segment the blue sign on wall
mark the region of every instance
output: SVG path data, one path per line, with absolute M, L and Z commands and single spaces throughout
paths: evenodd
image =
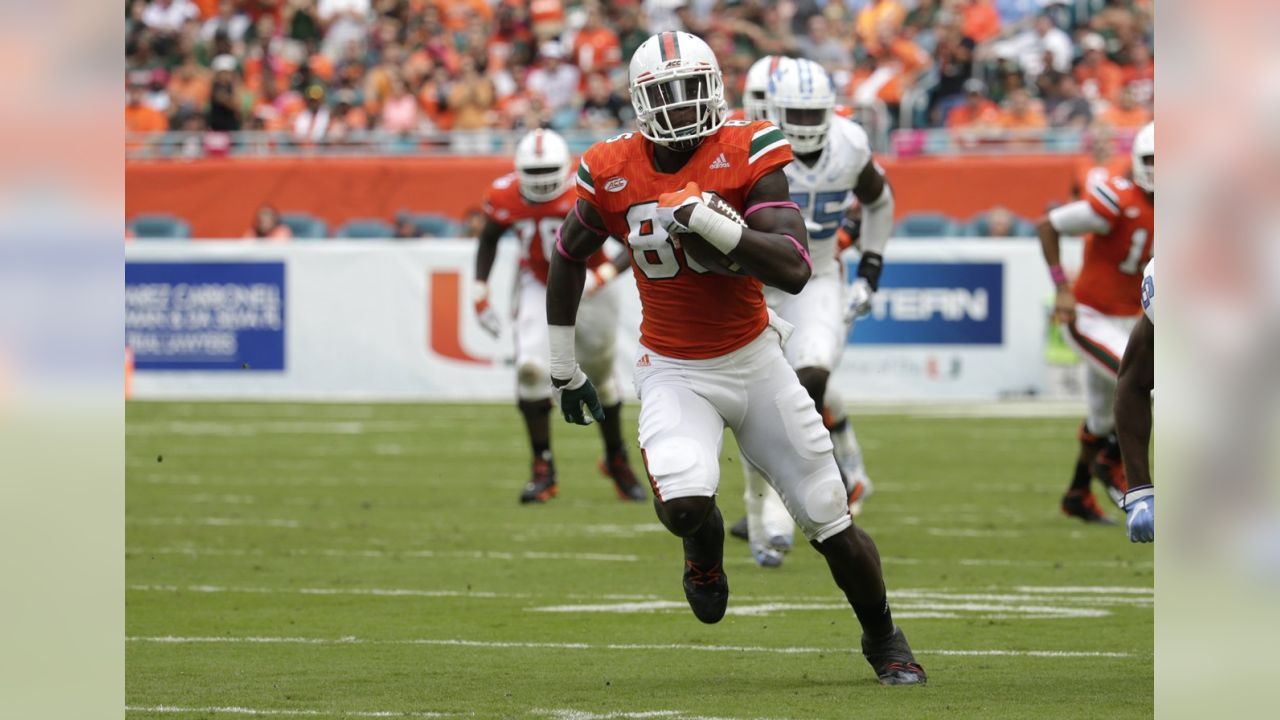
M 848 339 L 851 345 L 1000 345 L 1003 341 L 1003 265 L 999 263 L 916 263 L 886 262 L 871 314 L 856 321 Z M 850 266 L 848 276 L 853 277 L 856 266 Z
M 222 263 L 204 262 L 128 262 L 125 269 L 126 293 L 126 341 L 133 352 L 138 370 L 281 370 L 285 369 L 285 272 L 283 262 Z

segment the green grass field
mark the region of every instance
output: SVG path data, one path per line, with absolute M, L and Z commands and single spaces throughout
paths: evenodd
M 562 496 L 546 506 L 520 507 L 515 500 L 527 473 L 527 451 L 518 414 L 508 406 L 133 403 L 127 408 L 127 705 L 130 718 L 285 717 L 670 718 L 1132 718 L 1152 715 L 1153 631 L 1151 547 L 1128 544 L 1120 527 L 1085 526 L 1058 513 L 1057 503 L 1074 449 L 1075 419 L 979 419 L 866 415 L 855 419 L 877 490 L 861 520 L 879 544 L 896 616 L 931 677 L 927 687 L 882 688 L 858 652 L 859 627 L 816 552 L 801 545 L 777 571 L 756 568 L 741 541 L 727 539 L 726 566 L 732 589 L 729 616 L 713 627 L 697 623 L 682 599 L 680 543 L 660 527 L 649 504 L 622 504 L 595 469 L 597 431 L 559 424 L 553 429 Z M 727 441 L 720 500 L 727 521 L 740 517 L 742 480 L 733 442 Z M 635 406 L 628 406 L 629 438 L 634 438 Z

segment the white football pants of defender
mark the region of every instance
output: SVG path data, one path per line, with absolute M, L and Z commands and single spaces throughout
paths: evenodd
M 845 311 L 844 284 L 841 271 L 814 275 L 799 294 L 791 295 L 767 286 L 764 291 L 766 302 L 781 318 L 795 326 L 784 348 L 787 359 L 792 368 L 814 367 L 831 371 L 837 366 L 849 332 L 844 320 Z M 749 463 L 744 462 L 744 501 L 747 511 L 749 543 L 753 548 L 762 547 L 775 537 L 792 538 L 794 526 L 780 498 Z M 850 426 L 849 435 L 852 440 L 851 467 L 844 468 L 852 481 L 866 477 L 860 449 Z M 826 400 L 830 407 L 833 401 L 841 404 L 839 411 L 844 412 L 842 399 L 829 387 Z
M 521 269 L 516 282 L 515 322 L 513 328 L 516 355 L 517 381 L 517 396 L 521 401 L 551 400 L 553 393 L 549 372 L 550 351 L 546 307 L 546 287 L 529 271 Z M 583 296 L 576 322 L 575 351 L 584 372 L 595 386 L 602 405 L 611 406 L 622 400 L 614 366 L 620 302 L 615 284 L 609 282 L 592 294 Z
M 698 360 L 672 359 L 640 346 L 634 378 L 640 399 L 639 442 L 656 496 L 661 502 L 689 496 L 712 497 L 718 492 L 719 457 L 726 425 L 732 430 L 744 461 L 752 463 L 779 494 L 786 509 L 808 539 L 820 542 L 851 526 L 841 475 L 833 457 L 830 437 L 815 406 L 782 353 L 783 330 L 775 320 L 761 335 L 739 350 L 717 358 Z
M 1063 337 L 1086 362 L 1086 378 L 1085 385 L 1087 408 L 1086 424 L 1089 432 L 1099 436 L 1105 436 L 1114 430 L 1114 400 L 1118 369 L 1131 331 L 1139 316 L 1110 316 L 1086 305 L 1077 305 L 1075 323 L 1063 327 Z

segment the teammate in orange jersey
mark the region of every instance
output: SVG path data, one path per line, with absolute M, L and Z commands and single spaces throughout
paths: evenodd
M 475 271 L 474 304 L 479 324 L 495 338 L 501 331 L 501 321 L 489 303 L 488 281 L 499 239 L 511 228 L 521 243 L 520 268 L 517 279 L 514 335 L 516 350 L 518 407 L 525 422 L 533 454 L 531 478 L 520 494 L 521 503 L 545 502 L 559 492 L 550 444 L 549 417 L 553 392 L 548 371 L 548 331 L 545 313 L 548 258 L 553 255 L 557 232 L 565 215 L 573 209 L 575 193 L 572 187 L 570 153 L 564 140 L 552 130 L 534 130 L 519 141 L 516 154 L 516 172 L 496 179 L 485 195 L 483 206 L 487 219 L 480 235 Z M 600 469 L 612 479 L 621 499 L 643 501 L 647 495 L 631 470 L 621 432 L 621 399 L 613 367 L 620 300 L 610 281 L 631 264 L 625 252 L 613 263 L 600 251 L 589 258 L 589 285 L 583 305 L 581 329 L 577 339 L 588 375 L 599 385 L 604 408 L 600 426 L 606 452 Z
M 1064 326 L 1064 336 L 1087 363 L 1086 395 L 1089 414 L 1079 431 L 1080 449 L 1071 484 L 1061 503 L 1063 512 L 1090 522 L 1113 523 L 1098 506 L 1090 488 L 1092 475 L 1101 480 L 1112 500 L 1120 507 L 1127 485 L 1114 428 L 1114 400 L 1117 376 L 1129 335 L 1142 310 L 1141 299 L 1142 270 L 1153 253 L 1154 200 L 1154 123 L 1142 127 L 1133 144 L 1130 177 L 1117 176 L 1089 187 L 1085 198 L 1055 209 L 1039 222 L 1038 231 L 1045 257 L 1057 289 L 1054 318 Z M 1059 235 L 1085 235 L 1084 264 L 1073 286 L 1069 284 L 1059 261 Z
M 723 565 L 724 523 L 715 500 L 724 427 L 732 429 L 744 458 L 754 463 L 782 497 L 802 531 L 824 558 L 862 626 L 862 652 L 883 684 L 916 684 L 927 679 L 890 613 L 876 545 L 852 522 L 831 439 L 813 402 L 782 353 L 789 326 L 772 318 L 763 299 L 763 284 L 797 294 L 811 274 L 805 220 L 790 195 L 784 168 L 794 157 L 783 131 L 766 122 L 726 122 L 723 79 L 713 52 L 702 40 L 685 32 L 666 32 L 650 37 L 636 51 L 630 63 L 631 94 L 639 130 L 593 145 L 581 159 L 577 175 L 578 203 L 565 220 L 552 262 L 547 294 L 552 382 L 561 389 L 561 409 L 567 421 L 582 424 L 602 414 L 597 392 L 576 361 L 574 339 L 580 297 L 591 257 L 609 235 L 624 239 L 631 254 L 642 307 L 641 335 L 634 380 L 641 400 L 639 438 L 659 518 L 684 543 L 683 588 L 694 615 L 705 624 L 719 622 L 727 608 L 729 588 Z M 723 269 L 720 255 L 742 270 L 734 275 Z

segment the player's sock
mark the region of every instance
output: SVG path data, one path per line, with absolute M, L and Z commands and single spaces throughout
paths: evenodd
M 853 609 L 867 637 L 876 639 L 886 637 L 894 632 L 894 625 L 887 597 L 881 599 L 882 601 L 864 604 L 854 604 Z
M 713 508 L 704 521 L 694 533 L 683 538 L 684 547 L 686 560 L 692 561 L 698 565 L 708 567 L 718 565 L 722 562 L 723 556 L 724 528 L 722 517 L 718 506 Z
M 1091 432 L 1087 426 L 1087 422 L 1083 422 L 1078 430 L 1078 438 L 1080 445 L 1080 450 L 1069 490 L 1073 491 L 1078 490 L 1088 491 L 1092 476 L 1091 465 L 1098 453 L 1106 445 L 1106 439 Z
M 543 400 L 520 400 L 517 405 L 525 421 L 533 457 L 551 461 L 550 447 L 550 424 L 549 419 L 551 408 L 551 402 L 548 398 Z
M 600 424 L 600 430 L 605 447 L 607 456 L 611 458 L 623 451 L 625 446 L 622 435 L 621 422 L 622 402 L 604 407 L 604 419 Z

